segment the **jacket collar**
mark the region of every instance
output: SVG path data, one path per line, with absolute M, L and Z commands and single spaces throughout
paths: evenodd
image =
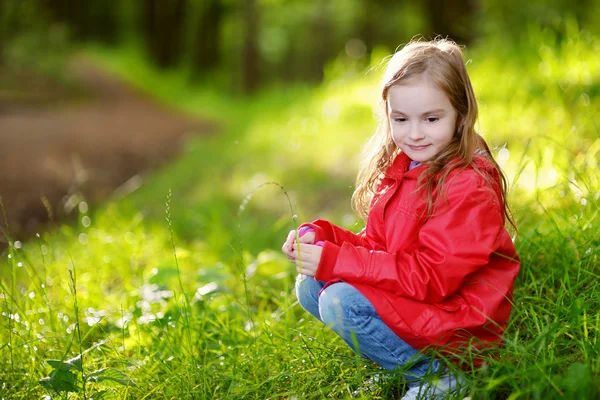
M 395 158 L 391 166 L 386 170 L 385 177 L 397 180 L 400 180 L 404 178 L 413 179 L 418 179 L 419 175 L 423 172 L 426 166 L 426 162 L 410 170 L 408 169 L 412 160 L 404 152 L 399 152 Z M 479 154 L 478 154 L 473 157 L 473 164 L 479 168 L 482 171 L 487 173 L 493 181 L 499 182 L 500 180 L 498 172 L 491 162 L 485 157 Z
M 386 171 L 385 176 L 392 179 L 399 180 L 404 178 L 417 179 L 418 177 L 425 168 L 425 164 L 424 163 L 410 170 L 408 169 L 411 162 L 411 158 L 407 156 L 404 152 L 399 152 L 395 158 L 392 164 Z

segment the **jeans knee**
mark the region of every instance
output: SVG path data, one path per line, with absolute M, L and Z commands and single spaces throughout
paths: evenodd
M 350 285 L 343 283 L 338 283 L 330 286 L 323 291 L 319 299 L 319 311 L 322 321 L 331 327 L 334 331 L 338 331 L 348 324 L 349 320 L 354 313 L 353 307 L 354 305 L 348 292 L 348 289 L 353 289 Z
M 295 287 L 295 291 L 298 301 L 302 307 L 310 311 L 311 308 L 317 307 L 319 297 L 319 293 L 323 285 L 320 282 L 309 276 L 302 275 L 298 275 L 296 279 Z

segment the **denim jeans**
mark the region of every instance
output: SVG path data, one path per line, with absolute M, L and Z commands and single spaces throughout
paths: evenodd
M 352 349 L 363 357 L 371 360 L 386 370 L 391 370 L 403 368 L 403 374 L 410 386 L 416 384 L 426 375 L 437 373 L 442 366 L 438 361 L 424 356 L 396 335 L 381 319 L 370 302 L 355 287 L 343 282 L 335 283 L 329 286 L 318 296 L 325 283 L 308 276 L 299 275 L 296 281 L 296 295 L 302 307 L 322 322 L 331 327 Z

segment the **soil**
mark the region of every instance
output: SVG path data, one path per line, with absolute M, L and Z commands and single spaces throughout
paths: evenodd
M 218 131 L 217 123 L 203 121 L 169 110 L 87 60 L 78 59 L 68 64 L 68 72 L 79 90 L 67 90 L 47 82 L 32 82 L 36 79 L 26 73 L 15 86 L 26 89 L 14 91 L 0 89 L 0 194 L 12 238 L 22 240 L 42 231 L 51 217 L 55 221 L 69 216 L 83 198 L 91 206 L 112 197 L 125 195 L 139 187 L 143 180 L 144 173 L 168 161 L 180 151 L 186 135 L 208 134 Z M 0 233 L 0 249 L 6 248 L 7 236 Z M 6 221 L 0 212 L 0 227 L 6 233 Z

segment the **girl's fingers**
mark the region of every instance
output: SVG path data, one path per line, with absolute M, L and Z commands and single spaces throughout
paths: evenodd
M 309 276 L 314 276 L 316 272 L 306 266 L 301 267 L 297 265 L 296 268 L 297 272 L 300 274 L 306 275 Z
M 296 264 L 299 264 L 300 262 L 304 265 L 305 264 L 309 264 L 314 263 L 318 260 L 313 255 L 309 254 L 301 254 L 299 259 L 297 253 L 293 254 Z
M 301 256 L 308 256 L 316 254 L 322 252 L 322 247 L 309 243 L 299 246 L 299 249 L 295 249 L 292 251 L 296 253 L 299 251 Z
M 293 230 L 289 232 L 287 237 L 282 247 L 283 252 L 286 254 L 290 253 L 293 249 L 293 243 L 295 236 L 295 231 Z
M 315 236 L 314 232 L 308 232 L 301 236 L 299 242 L 301 243 L 310 244 L 314 242 Z
M 295 230 L 291 230 L 288 234 L 287 239 L 287 241 L 292 241 L 294 240 L 296 235 L 296 231 Z
M 300 243 L 303 244 L 312 244 L 314 241 L 314 237 L 309 237 L 308 239 L 305 235 L 304 237 L 300 238 Z
M 294 249 L 294 245 L 296 241 L 296 232 L 297 231 L 293 230 L 289 232 L 287 241 L 288 243 L 289 249 L 292 250 Z

